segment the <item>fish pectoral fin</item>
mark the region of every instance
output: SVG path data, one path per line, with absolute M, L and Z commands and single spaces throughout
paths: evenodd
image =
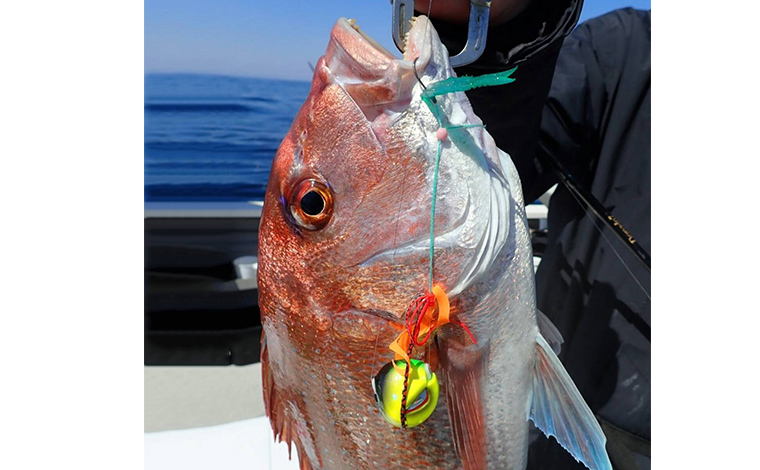
M 560 332 L 548 317 L 540 310 L 536 309 L 536 317 L 538 326 L 540 333 L 550 346 L 554 353 L 558 355 L 561 350 L 561 345 L 565 342 Z
M 530 413 L 530 418 L 538 428 L 548 436 L 554 436 L 561 446 L 576 459 L 592 470 L 603 469 L 613 469 L 605 448 L 606 438 L 598 422 L 565 369 L 543 336 L 538 333 L 536 348 L 537 355 L 534 367 L 533 386 L 533 396 Z
M 464 345 L 453 338 L 438 341 L 438 358 L 442 379 L 442 390 L 446 399 L 453 436 L 454 446 L 465 470 L 484 469 L 487 465 L 487 442 L 481 386 L 486 364 L 485 346 L 479 345 Z
M 288 446 L 289 459 L 292 459 L 291 446 L 295 444 L 298 455 L 301 470 L 311 470 L 312 468 L 305 454 L 303 453 L 301 444 L 297 437 L 289 418 L 285 412 L 284 402 L 277 388 L 269 360 L 269 353 L 265 334 L 262 330 L 261 347 L 261 364 L 264 407 L 275 437 L 276 441 L 281 442 L 286 442 Z
M 274 433 L 275 437 L 279 442 L 286 441 L 288 445 L 289 457 L 291 457 L 291 448 L 290 431 L 284 411 L 280 396 L 277 390 L 269 361 L 269 354 L 265 332 L 262 332 L 261 341 L 261 365 L 263 392 L 264 407 Z

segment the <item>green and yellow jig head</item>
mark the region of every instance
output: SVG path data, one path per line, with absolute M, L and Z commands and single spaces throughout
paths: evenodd
M 446 323 L 454 323 L 462 326 L 475 343 L 475 340 L 465 325 L 458 321 L 449 318 L 450 307 L 448 298 L 440 286 L 434 285 L 430 293 L 418 297 L 406 311 L 406 327 L 389 347 L 395 354 L 394 360 L 384 366 L 372 381 L 375 398 L 384 417 L 392 426 L 404 428 L 418 426 L 427 420 L 436 408 L 440 392 L 438 380 L 428 364 L 416 359 L 410 359 L 415 346 L 424 346 L 435 329 Z
M 385 419 L 395 427 L 414 427 L 426 421 L 436 408 L 440 392 L 439 385 L 436 375 L 431 372 L 429 365 L 419 360 L 412 359 L 410 372 L 406 381 L 405 378 L 406 374 L 400 374 L 391 363 L 386 364 L 372 381 L 373 387 L 378 405 Z M 406 361 L 395 361 L 397 367 L 408 368 Z M 405 388 L 407 401 L 412 403 L 407 406 L 402 405 Z M 404 417 L 401 410 L 405 410 Z

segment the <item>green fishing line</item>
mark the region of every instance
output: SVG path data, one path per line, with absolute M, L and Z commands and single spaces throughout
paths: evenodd
M 434 256 L 434 219 L 436 200 L 438 172 L 442 146 L 442 141 L 438 140 L 438 144 L 437 151 L 434 174 L 432 199 L 431 206 L 430 242 L 430 254 L 429 277 L 429 291 L 432 292 L 433 282 Z
M 462 92 L 482 87 L 502 85 L 516 81 L 510 77 L 518 66 L 506 71 L 474 77 L 467 76 L 457 77 L 450 77 L 444 80 L 431 84 L 421 93 L 421 98 L 436 118 L 440 127 L 449 130 L 477 127 L 485 126 L 481 124 L 458 125 L 444 127 L 441 118 L 441 110 L 434 97 L 451 93 Z M 433 283 L 434 257 L 434 223 L 439 166 L 442 150 L 442 141 L 439 139 L 435 164 L 431 208 L 430 242 L 429 285 L 429 291 L 432 291 Z

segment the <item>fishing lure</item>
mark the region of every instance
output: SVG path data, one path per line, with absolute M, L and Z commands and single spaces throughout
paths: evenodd
M 416 426 L 423 423 L 433 412 L 437 404 L 439 393 L 437 377 L 431 371 L 429 365 L 416 359 L 410 359 L 415 346 L 423 346 L 437 327 L 450 322 L 448 298 L 442 288 L 436 284 L 430 293 L 422 295 L 413 301 L 406 313 L 406 327 L 389 347 L 395 354 L 394 359 L 383 367 L 371 382 L 376 400 L 385 419 L 394 426 L 404 428 Z
M 394 353 L 394 359 L 385 365 L 371 381 L 375 398 L 384 418 L 393 426 L 404 428 L 420 425 L 431 416 L 438 402 L 439 386 L 437 378 L 426 362 L 411 358 L 414 348 L 424 346 L 435 330 L 444 324 L 453 323 L 463 327 L 474 343 L 478 343 L 465 324 L 449 317 L 450 306 L 448 298 L 441 286 L 433 285 L 434 251 L 434 219 L 439 165 L 443 141 L 449 139 L 449 131 L 482 126 L 482 124 L 464 125 L 445 125 L 448 121 L 442 114 L 435 97 L 451 93 L 462 92 L 481 87 L 501 85 L 515 81 L 510 77 L 517 67 L 507 71 L 475 77 L 453 77 L 434 83 L 427 87 L 420 80 L 415 67 L 414 72 L 423 89 L 421 97 L 438 121 L 439 127 L 436 132 L 438 143 L 434 174 L 431 210 L 430 245 L 429 291 L 412 302 L 405 315 L 406 329 L 388 346 Z
M 384 366 L 372 381 L 374 395 L 383 416 L 391 425 L 404 428 L 417 426 L 429 418 L 437 404 L 439 393 L 439 386 L 436 375 L 430 370 L 429 364 L 410 358 L 415 347 L 423 347 L 436 329 L 445 324 L 450 323 L 460 325 L 475 343 L 477 343 L 467 326 L 449 316 L 450 308 L 448 297 L 439 285 L 434 285 L 430 292 L 415 299 L 406 312 L 406 327 L 388 348 L 395 352 L 394 360 Z

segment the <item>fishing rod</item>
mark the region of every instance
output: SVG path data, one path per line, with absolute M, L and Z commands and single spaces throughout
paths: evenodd
M 539 157 L 550 165 L 570 192 L 583 202 L 590 209 L 592 213 L 611 229 L 625 245 L 635 254 L 637 258 L 646 268 L 651 274 L 651 257 L 637 242 L 633 234 L 622 225 L 613 215 L 609 213 L 597 199 L 575 179 L 565 167 L 549 152 L 544 143 L 540 141 L 539 144 L 540 148 Z

